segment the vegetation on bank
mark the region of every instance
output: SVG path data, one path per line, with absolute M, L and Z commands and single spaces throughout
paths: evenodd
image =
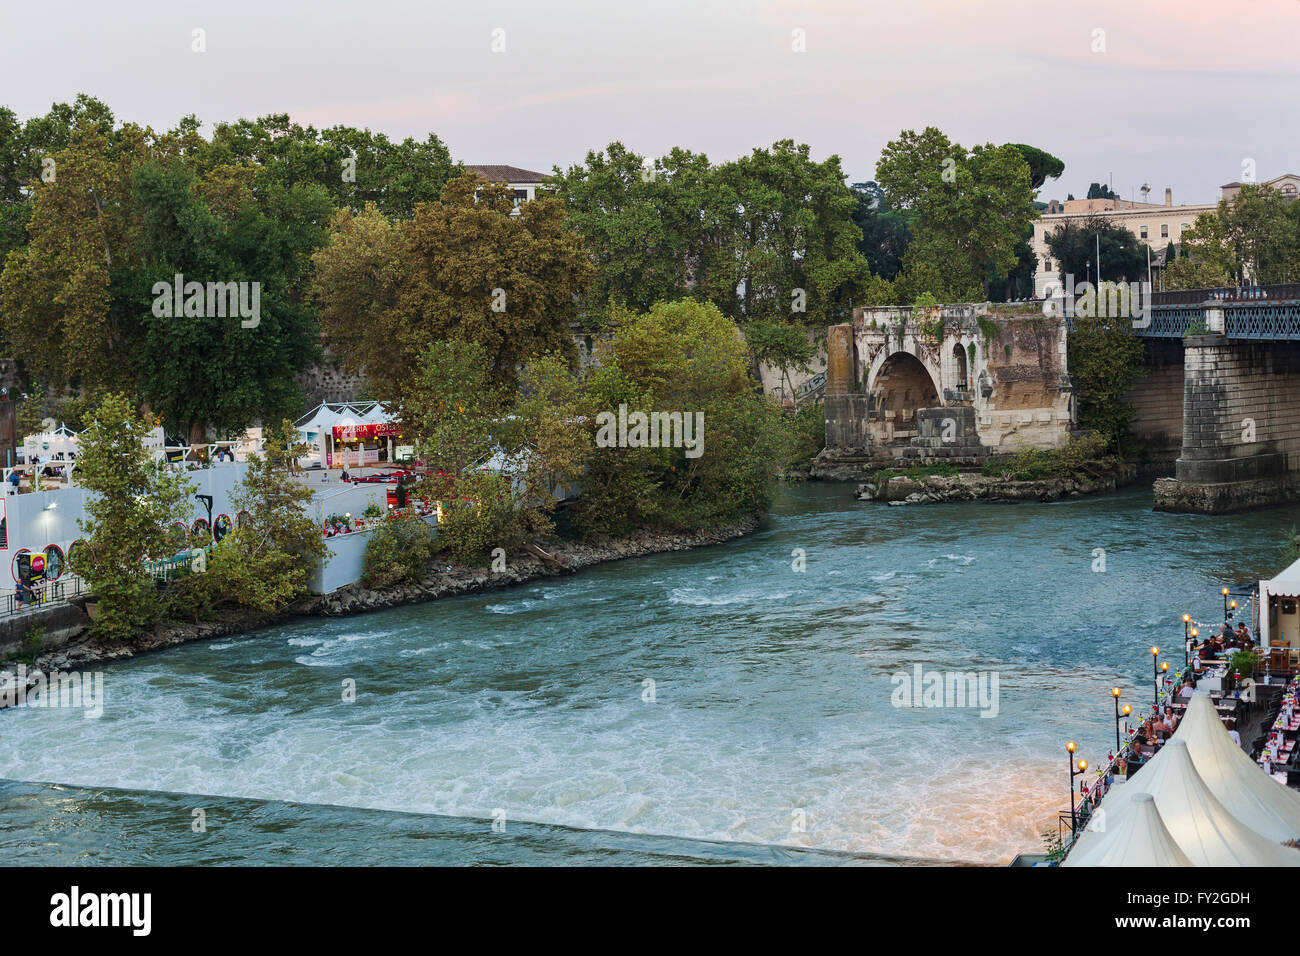
M 1116 474 L 1124 467 L 1123 457 L 1109 452 L 1107 442 L 1101 435 L 1088 434 L 1074 439 L 1059 449 L 1022 449 L 1009 457 L 990 460 L 981 471 L 984 475 L 1008 480 L 1025 481 L 1056 479 L 1089 480 Z

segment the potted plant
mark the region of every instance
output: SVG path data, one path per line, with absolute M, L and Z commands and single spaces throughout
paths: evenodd
M 1240 649 L 1233 652 L 1228 658 L 1226 672 L 1224 678 L 1224 692 L 1235 690 L 1239 697 L 1238 677 L 1243 680 L 1253 679 L 1254 672 L 1260 661 L 1260 655 L 1258 651 L 1253 649 Z

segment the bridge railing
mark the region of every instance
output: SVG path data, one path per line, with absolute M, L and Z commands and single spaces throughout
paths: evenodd
M 1211 300 L 1231 302 L 1283 301 L 1300 299 L 1300 283 L 1248 286 L 1220 287 L 1152 293 L 1152 304 L 1156 306 L 1191 305 L 1198 305 Z

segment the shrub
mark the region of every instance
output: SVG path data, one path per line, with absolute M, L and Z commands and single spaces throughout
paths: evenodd
M 1106 453 L 1107 442 L 1101 435 L 1089 434 L 1072 440 L 1060 449 L 1023 449 L 1005 460 L 988 462 L 982 470 L 985 475 L 1023 481 L 1057 478 L 1083 479 L 1113 472 L 1123 463 L 1120 457 Z
M 417 580 L 421 577 L 434 555 L 436 546 L 433 529 L 419 516 L 400 516 L 381 523 L 371 532 L 364 556 L 362 581 L 368 588 L 387 588 Z

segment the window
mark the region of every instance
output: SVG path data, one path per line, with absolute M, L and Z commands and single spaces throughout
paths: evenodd
M 1139 234 L 1141 239 L 1148 239 L 1148 225 L 1141 225 Z
M 1048 272 L 1052 272 L 1052 260 L 1048 259 L 1044 261 L 1044 271 Z
M 1169 228 L 1168 224 L 1161 224 L 1161 238 L 1168 238 L 1169 234 Z

